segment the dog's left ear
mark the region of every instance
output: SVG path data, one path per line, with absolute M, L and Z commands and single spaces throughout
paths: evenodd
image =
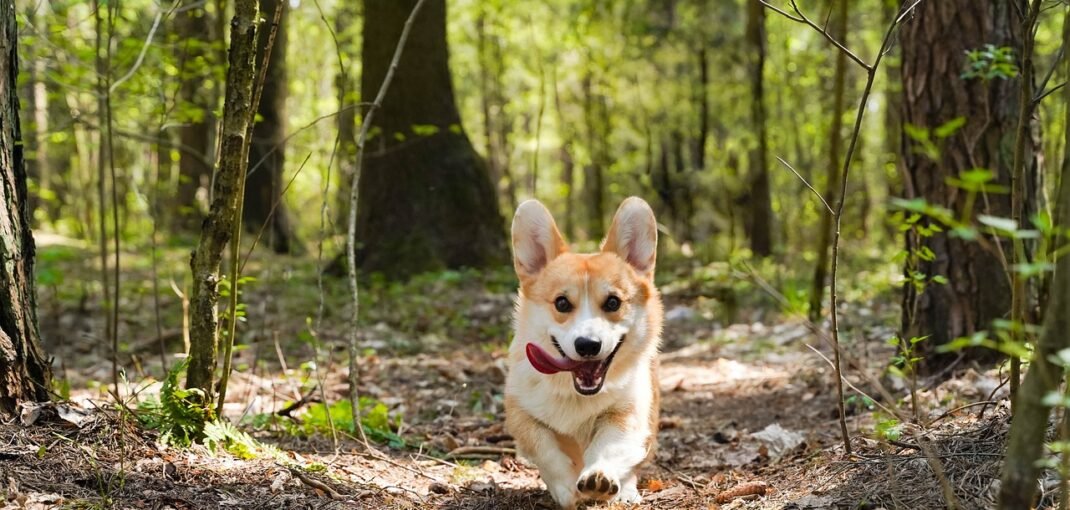
M 656 260 L 657 236 L 657 227 L 654 213 L 646 201 L 637 197 L 630 197 L 622 202 L 615 215 L 608 234 L 602 245 L 602 252 L 614 252 L 620 256 L 642 275 L 652 279 Z

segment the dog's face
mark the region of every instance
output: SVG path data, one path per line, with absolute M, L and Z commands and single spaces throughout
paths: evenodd
M 599 393 L 615 365 L 628 366 L 656 340 L 658 334 L 651 308 L 656 299 L 653 277 L 656 254 L 656 223 L 650 207 L 642 199 L 630 198 L 621 204 L 600 252 L 591 254 L 570 253 L 549 212 L 537 201 L 527 201 L 519 207 L 513 222 L 514 263 L 521 285 L 518 313 L 518 341 L 528 342 L 528 359 L 536 369 L 548 374 L 563 371 L 571 372 L 574 389 L 583 396 Z

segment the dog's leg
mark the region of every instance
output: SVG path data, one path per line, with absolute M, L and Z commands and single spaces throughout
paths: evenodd
M 636 504 L 641 499 L 637 487 L 637 471 L 640 464 L 647 459 L 652 449 L 654 438 L 646 413 L 637 414 L 631 405 L 626 408 L 613 410 L 599 417 L 592 440 L 584 454 L 584 468 L 575 486 L 583 497 L 598 500 L 610 500 Z
M 582 461 L 578 445 L 574 440 L 558 434 L 544 425 L 520 408 L 512 398 L 506 397 L 506 428 L 514 438 L 519 453 L 536 464 L 542 478 L 555 502 L 564 510 L 574 510 L 578 501 L 578 494 L 575 483 Z

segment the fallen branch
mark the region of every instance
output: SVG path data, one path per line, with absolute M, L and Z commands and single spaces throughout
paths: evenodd
M 319 386 L 318 384 L 298 400 L 275 412 L 276 415 L 290 418 L 292 412 L 308 404 L 316 401 L 315 393 Z
M 515 448 L 488 446 L 465 446 L 454 449 L 445 455 L 446 459 L 461 459 L 484 458 L 500 456 L 512 454 L 516 454 Z
M 342 500 L 346 499 L 345 497 L 326 484 L 308 476 L 300 469 L 288 466 L 283 466 L 277 463 L 280 467 L 284 467 L 290 471 L 292 475 L 308 486 L 325 493 L 333 500 Z

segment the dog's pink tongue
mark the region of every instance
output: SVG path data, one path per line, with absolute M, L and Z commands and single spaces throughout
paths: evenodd
M 526 346 L 526 354 L 529 361 L 536 370 L 544 374 L 553 374 L 564 371 L 572 371 L 582 363 L 565 358 L 557 358 L 551 355 L 535 344 L 529 343 Z

